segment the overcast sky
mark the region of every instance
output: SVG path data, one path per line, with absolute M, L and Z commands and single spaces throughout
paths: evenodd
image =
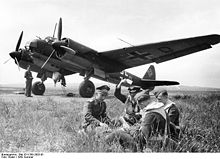
M 56 0 L 1 0 L 0 5 L 0 13 L 1 25 L 0 32 L 1 36 L 0 41 L 1 47 L 0 70 L 0 84 L 5 84 L 24 83 L 24 70 L 19 71 L 13 60 L 10 60 L 7 64 L 3 64 L 6 60 L 10 58 L 9 53 L 15 50 L 16 44 L 22 30 L 24 31 L 21 47 L 25 45 L 26 42 L 39 36 L 43 38 L 47 36 L 52 36 L 55 24 L 62 16 L 63 24 L 63 33 L 62 37 L 68 37 L 98 51 L 103 51 L 125 47 L 129 46 L 118 39 L 118 37 L 134 45 L 137 45 L 150 43 L 211 34 L 220 34 L 220 4 L 219 0 L 120 0 L 64 0 L 60 1 Z M 159 64 L 155 64 L 157 76 L 157 80 L 173 80 L 178 81 L 183 85 L 212 87 L 216 87 L 220 88 L 220 43 L 211 49 L 196 53 Z M 142 78 L 149 65 L 141 66 L 126 70 Z M 77 82 L 83 79 L 77 75 L 72 75 L 66 78 L 68 83 Z M 53 82 L 49 78 L 48 82 Z M 97 80 L 92 79 L 95 83 Z

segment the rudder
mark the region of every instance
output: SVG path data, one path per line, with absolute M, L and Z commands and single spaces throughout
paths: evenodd
M 156 75 L 155 68 L 153 65 L 150 65 L 150 66 L 143 77 L 143 79 L 147 79 L 154 80 L 156 79 Z

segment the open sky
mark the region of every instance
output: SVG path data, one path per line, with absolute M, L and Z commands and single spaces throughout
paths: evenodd
M 0 32 L 1 55 L 0 62 L 0 84 L 5 84 L 24 83 L 24 70 L 19 71 L 13 60 L 11 60 L 7 63 L 3 64 L 6 60 L 10 58 L 9 53 L 15 50 L 16 44 L 22 30 L 24 31 L 21 47 L 23 47 L 27 41 L 34 39 L 38 36 L 43 38 L 47 36 L 52 36 L 55 24 L 62 16 L 63 24 L 63 32 L 62 37 L 68 37 L 98 51 L 127 47 L 128 45 L 117 39 L 120 38 L 134 45 L 144 44 L 163 41 L 213 34 L 220 34 L 220 4 L 219 0 L 148 0 L 64 0 L 60 1 L 56 0 L 1 0 L 0 5 L 0 17 L 1 21 Z M 220 88 L 220 43 L 211 49 L 196 53 L 159 64 L 155 64 L 157 76 L 157 80 L 172 80 L 179 81 L 181 85 L 213 87 Z M 149 65 L 145 65 L 126 70 L 142 78 Z M 84 79 L 77 74 L 67 77 L 67 83 L 79 82 Z M 48 82 L 53 82 L 49 78 Z M 97 80 L 92 79 L 95 83 Z

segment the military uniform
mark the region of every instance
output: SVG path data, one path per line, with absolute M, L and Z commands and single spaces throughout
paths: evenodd
M 165 99 L 167 100 L 163 101 L 164 105 L 164 108 L 166 112 L 168 115 L 170 122 L 170 130 L 172 139 L 176 140 L 177 141 L 179 137 L 180 130 L 179 123 L 179 117 L 180 113 L 176 105 L 175 104 L 175 103 L 168 99 L 168 94 L 166 90 L 161 90 L 157 92 L 156 91 L 155 95 L 157 99 L 159 95 L 161 97 L 166 97 Z
M 126 108 L 125 109 L 125 115 L 123 117 L 126 122 L 130 125 L 133 125 L 139 121 L 141 117 L 138 113 L 138 116 L 136 113 L 140 112 L 140 108 L 137 105 L 137 103 L 135 99 L 131 97 L 131 95 L 126 96 L 126 95 L 121 94 L 121 88 L 117 88 L 117 87 L 116 85 L 115 94 L 114 92 L 115 97 L 121 101 L 123 103 L 124 103 Z M 131 88 L 129 88 L 129 91 L 134 91 L 139 92 L 140 90 L 140 88 L 138 87 L 133 87 L 133 89 Z
M 125 147 L 130 148 L 134 151 L 138 151 L 136 150 L 142 151 L 150 141 L 162 142 L 165 141 L 166 137 L 170 137 L 169 126 L 169 119 L 164 109 L 162 104 L 157 102 L 150 103 L 147 107 L 142 110 L 141 109 L 142 117 L 140 121 L 140 124 L 136 124 L 126 129 L 123 130 L 125 131 L 119 130 L 117 131 L 112 133 L 106 137 L 106 142 L 110 143 L 116 139 L 119 139 L 120 144 Z
M 179 115 L 180 115 L 179 111 L 174 102 L 173 102 L 169 100 L 168 99 L 166 106 L 165 104 L 164 108 L 167 113 L 169 117 L 170 123 L 170 127 L 171 137 L 176 140 L 179 138 L 180 129 L 179 124 Z
M 25 94 L 27 97 L 31 97 L 32 84 L 32 80 L 33 80 L 32 74 L 30 70 L 27 70 L 25 73 L 24 78 L 26 78 L 26 83 Z
M 100 126 L 100 122 L 109 124 L 108 123 L 110 120 L 106 114 L 106 104 L 105 102 L 101 102 L 95 99 L 90 99 L 92 100 L 87 101 L 84 107 L 84 122 L 83 127 L 84 129 L 88 127 L 87 126 L 91 125 L 95 127 Z
M 145 115 L 144 116 L 142 120 L 141 127 L 141 132 L 143 136 L 146 141 L 156 141 L 158 140 L 163 141 L 166 136 L 167 138 L 170 134 L 169 127 L 169 118 L 168 118 L 166 113 L 163 108 L 164 107 L 159 107 L 161 108 L 156 108 L 149 110 L 147 110 Z
M 106 123 L 108 126 L 111 123 L 109 118 L 106 113 L 106 103 L 103 101 L 97 100 L 95 97 L 86 102 L 86 104 L 84 106 L 84 121 L 82 127 L 86 130 L 88 126 L 91 126 L 93 128 L 100 126 L 100 122 L 102 123 Z M 104 93 L 108 93 L 106 92 L 109 91 L 110 88 L 107 86 L 105 85 L 97 88 L 97 92 Z M 103 91 L 104 89 L 104 92 Z

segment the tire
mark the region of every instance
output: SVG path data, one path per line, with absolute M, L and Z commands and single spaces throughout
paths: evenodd
M 32 87 L 32 93 L 35 95 L 43 95 L 45 91 L 45 86 L 42 82 L 38 81 L 39 82 L 35 82 Z
M 86 98 L 91 98 L 94 94 L 95 90 L 95 86 L 94 86 L 93 82 L 90 81 L 90 80 L 86 80 L 82 82 L 79 87 L 79 93 L 81 97 Z

